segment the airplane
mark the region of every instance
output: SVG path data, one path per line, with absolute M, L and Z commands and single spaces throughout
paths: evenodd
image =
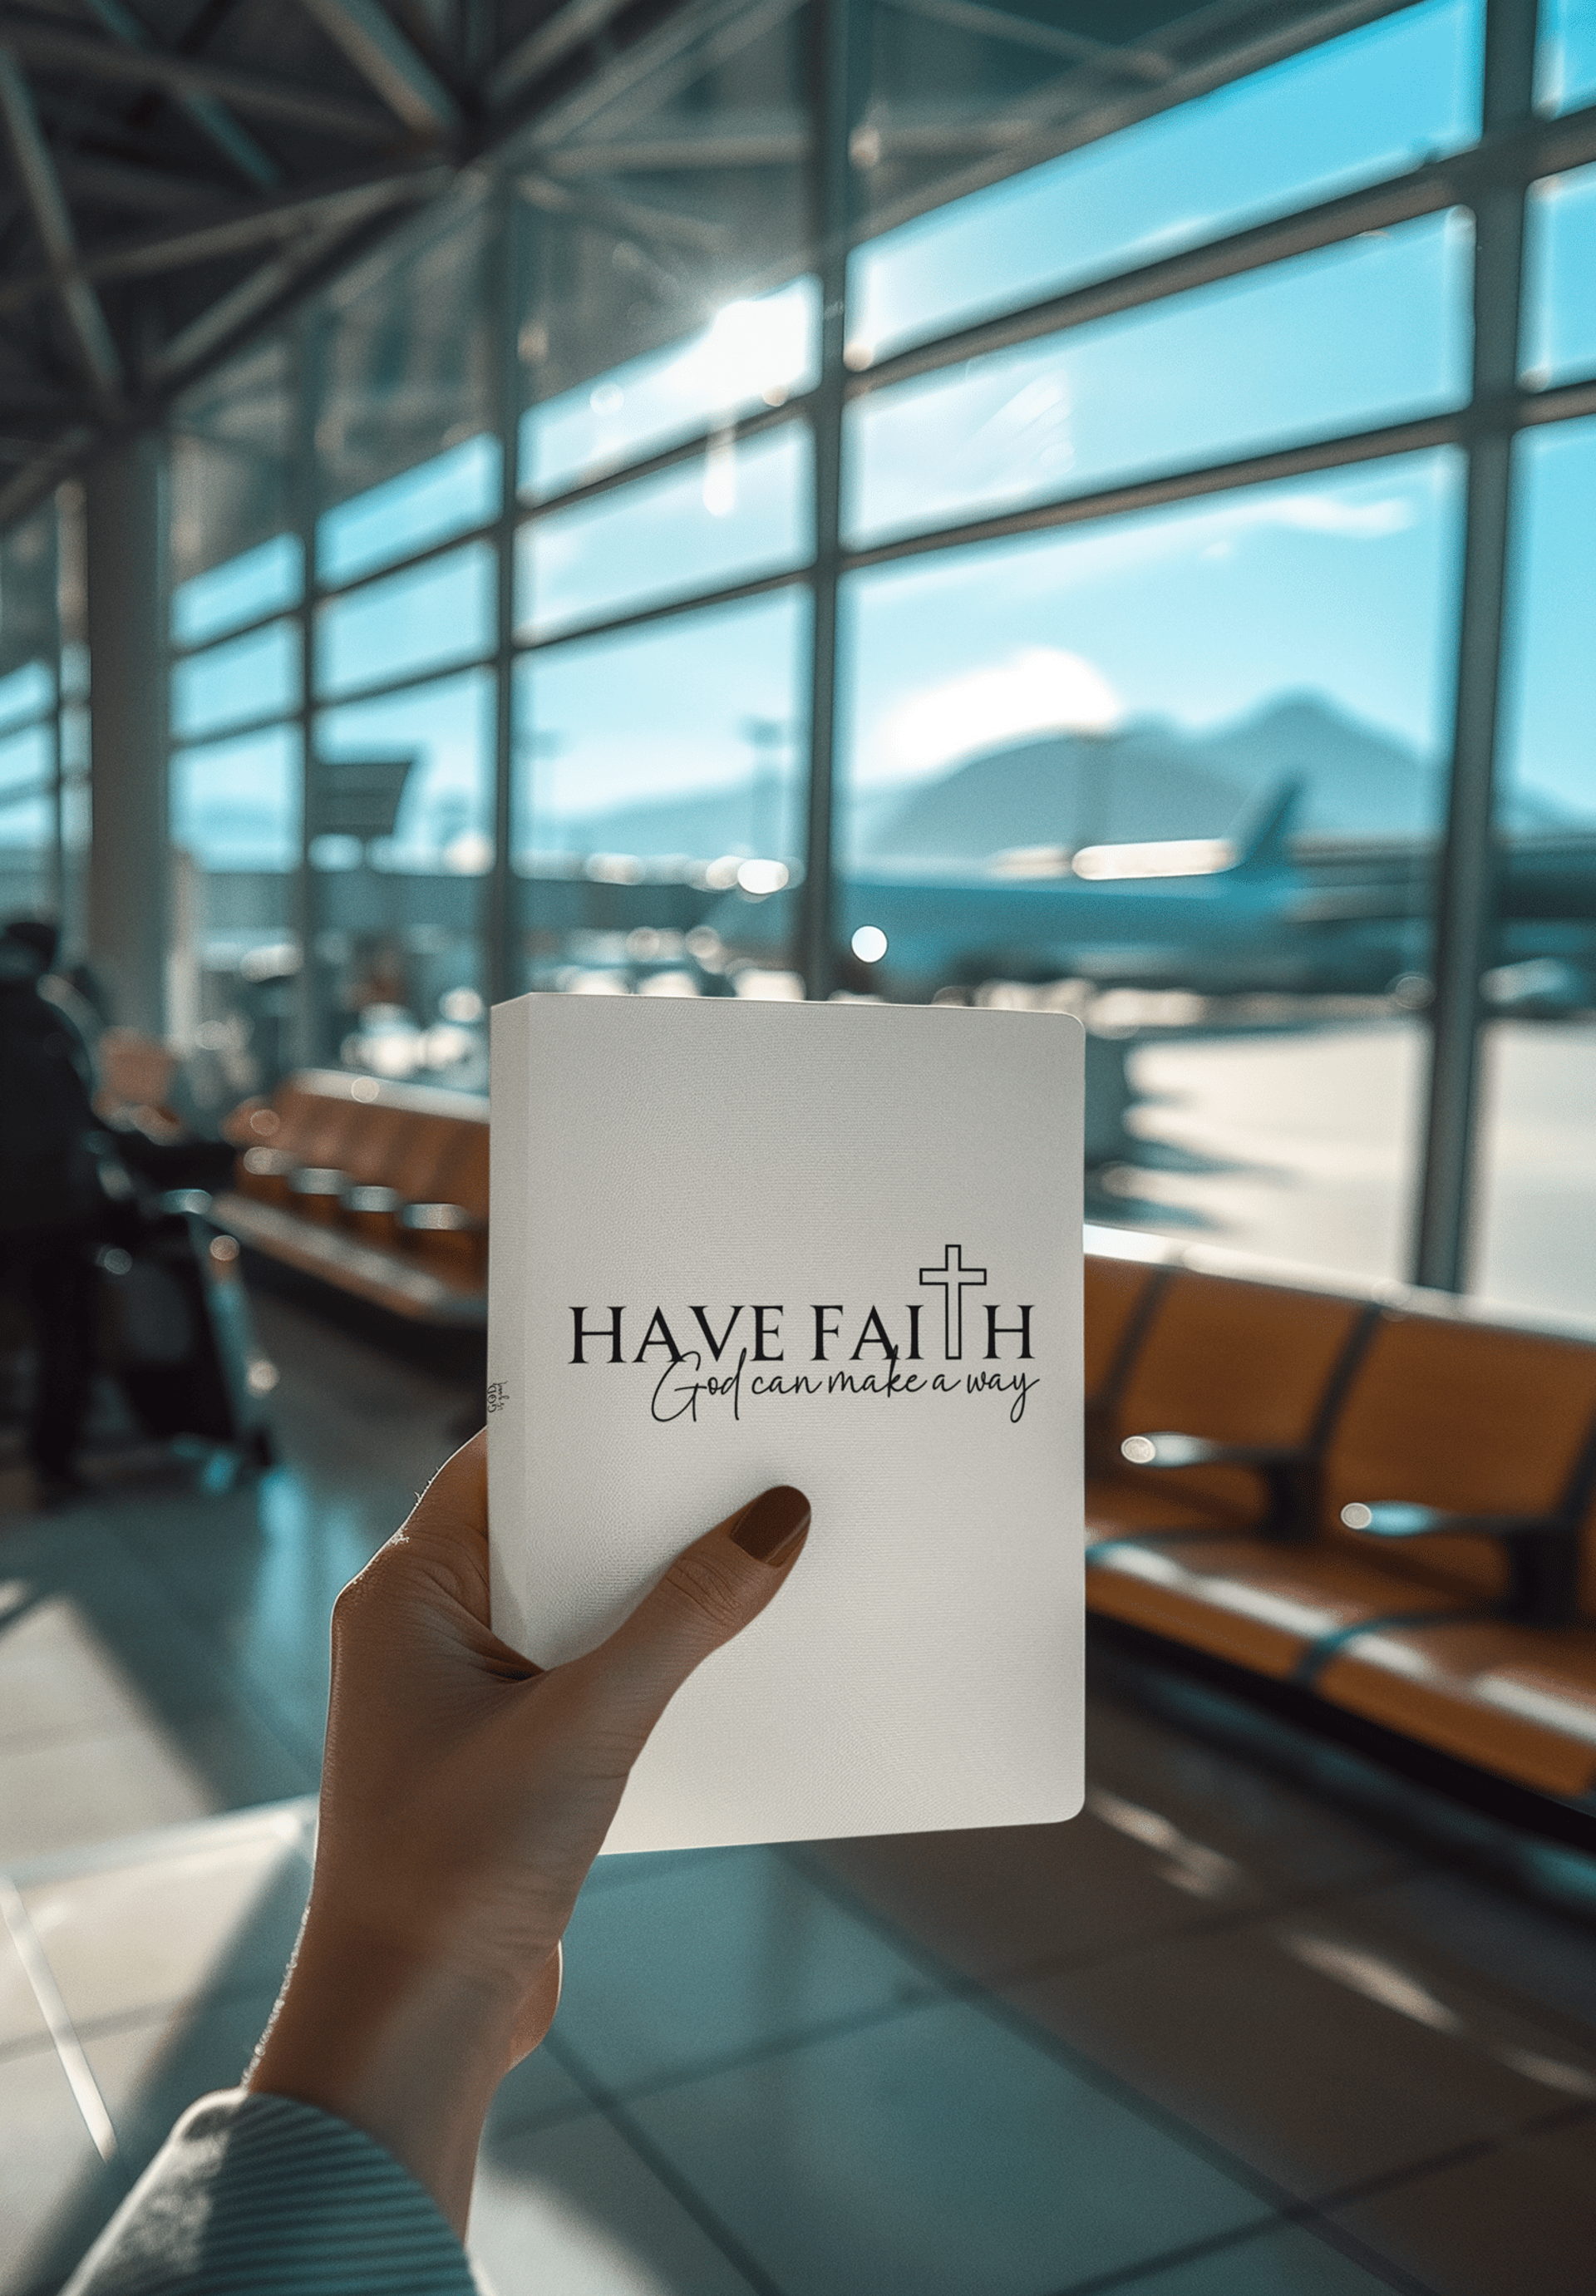
M 1306 784 L 1293 777 L 1276 786 L 1241 837 L 1011 851 L 983 861 L 881 860 L 839 869 L 834 888 L 835 933 L 845 988 L 914 1001 L 997 980 L 1037 984 L 1077 979 L 1101 988 L 1175 989 L 1216 997 L 1254 994 L 1390 996 L 1419 1004 L 1428 996 L 1436 848 L 1429 840 L 1331 840 L 1297 835 Z M 600 856 L 601 863 L 538 870 L 522 886 L 528 943 L 552 984 L 574 959 L 642 985 L 653 969 L 685 970 L 700 994 L 728 993 L 741 970 L 789 969 L 798 922 L 798 869 L 768 862 L 659 863 Z M 1486 994 L 1500 1005 L 1558 1011 L 1596 1004 L 1596 833 L 1564 831 L 1516 836 L 1503 845 L 1501 919 Z
M 1380 988 L 1422 962 L 1423 920 L 1412 914 L 1405 888 L 1379 889 L 1316 887 L 1293 856 L 1289 841 L 1303 805 L 1304 784 L 1289 781 L 1272 795 L 1239 846 L 1214 839 L 1083 849 L 1034 849 L 996 856 L 982 865 L 889 861 L 839 873 L 835 891 L 838 946 L 855 952 L 848 985 L 891 986 L 899 996 L 996 979 L 1025 982 L 1077 978 L 1105 987 L 1175 988 L 1207 994 L 1362 986 L 1376 976 Z M 762 896 L 733 891 L 706 917 L 731 962 L 778 964 L 793 931 L 795 892 Z

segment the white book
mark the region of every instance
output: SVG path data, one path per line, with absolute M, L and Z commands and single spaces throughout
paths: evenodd
M 680 1691 L 636 1765 L 605 1848 L 637 1850 L 1063 1820 L 1082 1802 L 1081 1183 L 1083 1030 L 1068 1016 L 981 1009 L 535 995 L 493 1012 L 488 1432 L 493 1625 L 505 1642 L 545 1668 L 590 1649 L 618 1624 L 684 1545 L 769 1486 L 797 1484 L 813 1503 L 807 1544 L 775 1601 Z

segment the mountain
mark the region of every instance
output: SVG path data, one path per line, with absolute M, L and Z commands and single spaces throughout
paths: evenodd
M 917 787 L 875 833 L 875 852 L 920 857 L 975 857 L 1012 846 L 1132 841 L 1232 835 L 1269 794 L 1289 779 L 1307 783 L 1302 828 L 1306 833 L 1379 837 L 1418 834 L 1435 821 L 1435 771 L 1389 735 L 1342 712 L 1320 696 L 1282 696 L 1232 726 L 1191 735 L 1167 719 L 1142 719 L 1107 737 L 1057 736 L 976 755 L 932 784 Z
M 1007 849 L 1234 836 L 1285 781 L 1306 783 L 1299 831 L 1310 836 L 1400 840 L 1440 829 L 1440 769 L 1390 734 L 1314 693 L 1281 694 L 1229 726 L 1190 734 L 1170 718 L 1143 718 L 1105 737 L 1052 734 L 981 751 L 907 789 L 868 788 L 839 805 L 843 846 L 860 863 L 887 857 L 947 861 L 978 859 Z M 797 794 L 743 783 L 722 791 L 630 805 L 560 826 L 566 849 L 711 857 L 741 850 L 791 855 L 802 848 Z M 1567 817 L 1552 800 L 1526 792 L 1510 795 L 1508 825 L 1518 831 L 1556 829 Z
M 626 805 L 580 819 L 567 819 L 541 830 L 538 842 L 572 852 L 595 851 L 639 855 L 685 855 L 702 859 L 734 852 L 787 855 L 801 848 L 801 823 L 792 819 L 796 808 L 783 791 L 754 791 L 747 783 L 726 789 Z

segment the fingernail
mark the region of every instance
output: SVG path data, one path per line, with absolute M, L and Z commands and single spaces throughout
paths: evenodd
M 796 1549 L 807 1531 L 812 1513 L 806 1496 L 792 1486 L 778 1486 L 765 1491 L 745 1509 L 731 1535 L 732 1540 L 751 1556 L 774 1568 L 785 1562 Z

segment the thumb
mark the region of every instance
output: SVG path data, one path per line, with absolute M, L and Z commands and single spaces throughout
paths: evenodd
M 609 1638 L 589 1653 L 559 1669 L 574 1690 L 587 1691 L 640 1747 L 676 1691 L 708 1653 L 728 1642 L 762 1611 L 781 1587 L 803 1546 L 810 1523 L 810 1505 L 803 1492 L 786 1485 L 771 1488 L 683 1550 L 662 1578 Z

